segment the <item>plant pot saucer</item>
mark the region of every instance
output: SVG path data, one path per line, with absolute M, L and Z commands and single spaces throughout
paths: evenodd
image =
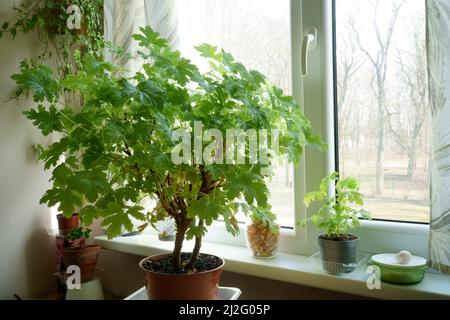
M 321 271 L 332 275 L 343 276 L 350 275 L 361 268 L 361 267 L 366 265 L 371 254 L 361 251 L 357 251 L 356 256 L 356 263 L 340 263 L 329 261 L 323 261 L 320 252 L 317 252 L 309 257 L 317 266 Z M 323 268 L 324 263 L 330 267 L 329 270 L 333 270 L 336 272 L 329 272 Z M 351 269 L 351 272 L 344 272 Z
M 241 295 L 241 291 L 239 288 L 231 287 L 223 287 L 219 286 L 218 289 L 218 295 L 217 300 L 238 300 L 239 296 Z M 127 297 L 123 300 L 148 300 L 146 287 L 143 287 L 138 290 Z

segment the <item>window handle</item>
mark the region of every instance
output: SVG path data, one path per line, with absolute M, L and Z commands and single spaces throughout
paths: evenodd
M 301 74 L 304 78 L 308 75 L 308 53 L 310 50 L 314 50 L 317 46 L 317 29 L 315 28 L 309 28 L 305 33 L 303 36 L 302 40 L 301 49 Z

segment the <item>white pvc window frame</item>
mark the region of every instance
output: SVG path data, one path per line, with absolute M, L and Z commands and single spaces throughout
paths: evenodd
M 306 152 L 306 185 L 307 191 L 315 190 L 320 183 L 320 179 L 330 172 L 335 171 L 335 121 L 334 106 L 333 27 L 333 5 L 336 0 L 302 0 L 303 20 L 303 31 L 315 26 L 318 30 L 318 52 L 309 55 L 309 75 L 303 79 L 303 99 L 306 116 L 311 120 L 314 128 L 323 134 L 329 147 L 326 153 L 315 155 Z M 373 253 L 380 252 L 397 252 L 401 250 L 408 250 L 414 254 L 427 257 L 427 252 L 429 225 L 404 222 L 372 221 L 362 221 L 361 225 L 354 233 L 360 236 L 359 250 Z M 314 246 L 317 238 L 320 233 L 316 228 L 309 226 L 307 230 L 307 242 L 308 246 Z M 307 211 L 308 217 L 315 212 L 313 207 Z

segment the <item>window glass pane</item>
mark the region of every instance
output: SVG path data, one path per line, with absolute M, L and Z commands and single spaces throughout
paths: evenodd
M 284 89 L 286 93 L 291 94 L 291 56 L 290 23 L 290 0 L 180 0 L 177 2 L 179 21 L 180 49 L 183 55 L 205 70 L 207 67 L 193 47 L 202 43 L 207 43 L 215 45 L 231 53 L 235 58 L 249 68 L 258 70 L 266 75 L 270 81 Z M 276 174 L 271 184 L 271 203 L 280 223 L 285 226 L 293 226 L 294 218 L 293 174 L 289 165 L 282 165 L 276 168 Z
M 430 121 L 428 95 L 425 42 L 425 0 L 336 0 L 336 56 L 337 68 L 339 143 L 339 169 L 344 176 L 355 176 L 360 180 L 362 192 L 366 195 L 366 206 L 376 219 L 421 222 L 429 222 L 429 161 Z

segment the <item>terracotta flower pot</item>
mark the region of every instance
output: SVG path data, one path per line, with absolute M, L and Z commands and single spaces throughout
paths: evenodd
M 144 259 L 139 263 L 140 267 L 146 272 L 147 288 L 147 295 L 150 300 L 213 300 L 217 299 L 219 281 L 225 263 L 223 259 L 220 259 L 222 262 L 220 266 L 214 269 L 202 272 L 187 274 L 167 274 L 150 271 L 143 267 L 143 263 L 148 260 L 157 260 L 172 255 L 171 253 L 151 256 Z
M 91 245 L 81 248 L 64 248 L 62 251 L 62 260 L 65 266 L 75 265 L 80 266 L 81 276 L 84 281 L 91 279 L 96 269 L 98 259 L 101 249 L 101 247 L 97 245 Z
M 79 215 L 78 213 L 74 213 L 71 218 L 65 218 L 62 214 L 58 214 L 57 217 L 58 222 L 58 226 L 60 233 L 60 234 L 64 236 L 69 234 L 72 230 L 78 227 L 80 222 Z

